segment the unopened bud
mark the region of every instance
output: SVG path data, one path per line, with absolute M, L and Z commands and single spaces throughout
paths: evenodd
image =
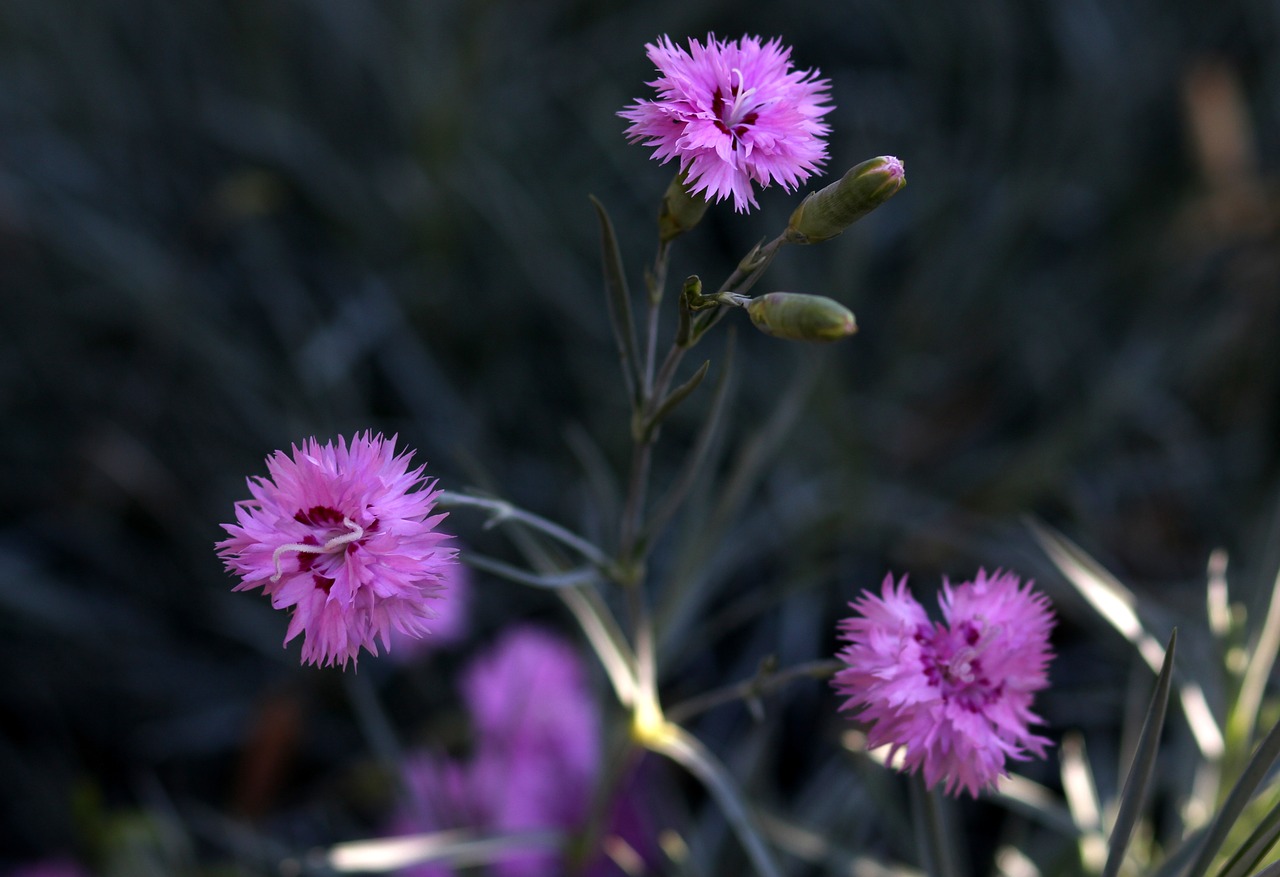
M 701 196 L 690 193 L 687 187 L 685 174 L 681 172 L 676 174 L 663 196 L 662 203 L 658 219 L 659 233 L 661 241 L 668 242 L 696 226 L 702 218 L 710 203 Z
M 785 239 L 790 243 L 811 244 L 827 240 L 839 235 L 850 225 L 889 199 L 906 184 L 904 166 L 900 159 L 892 156 L 881 156 L 861 163 L 851 169 L 838 181 L 806 197 L 791 215 Z
M 774 292 L 751 299 L 746 308 L 753 323 L 766 334 L 791 340 L 814 341 L 834 341 L 857 332 L 856 320 L 852 312 L 834 300 L 821 296 L 783 292 Z

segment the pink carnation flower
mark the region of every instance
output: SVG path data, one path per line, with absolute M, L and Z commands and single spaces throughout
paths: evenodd
M 349 442 L 319 444 L 314 438 L 292 448 L 291 457 L 280 450 L 267 459 L 269 477 L 248 479 L 252 499 L 236 504 L 237 523 L 222 525 L 230 536 L 216 546 L 228 570 L 243 578 L 235 591 L 261 587 L 276 609 L 293 609 L 285 643 L 303 633 L 302 662 L 332 665 L 356 660 L 361 646 L 377 656 L 377 637 L 388 648 L 391 629 L 417 637 L 427 632 L 434 614 L 429 604 L 456 552 L 445 544 L 449 537 L 434 528 L 446 515 L 430 515 L 438 492 L 422 475 L 423 467 L 409 470 L 410 453 L 395 455 L 394 440 L 363 433 Z
M 584 821 L 599 768 L 601 749 L 599 715 L 580 656 L 570 644 L 536 627 L 519 626 L 509 629 L 491 649 L 474 659 L 463 674 L 461 685 L 474 730 L 475 747 L 468 762 L 454 761 L 427 754 L 414 755 L 405 765 L 406 783 L 416 802 L 399 813 L 393 829 L 398 833 L 465 827 L 507 832 L 579 828 Z M 524 850 L 508 854 L 493 864 L 493 873 L 506 877 L 551 877 L 562 872 L 560 858 L 551 850 Z M 447 865 L 430 863 L 402 871 L 402 877 L 440 877 L 454 873 Z
M 501 833 L 549 830 L 577 831 L 586 823 L 602 764 L 601 720 L 585 666 L 577 650 L 558 637 L 536 627 L 522 625 L 508 629 L 491 649 L 476 657 L 463 673 L 461 685 L 473 729 L 473 747 L 468 760 L 456 760 L 421 752 L 413 754 L 404 765 L 405 784 L 411 797 L 395 816 L 390 830 L 396 835 L 467 827 Z M 487 871 L 497 877 L 553 877 L 566 873 L 561 854 L 551 849 L 516 849 L 496 860 Z M 629 800 L 615 799 L 607 827 L 640 851 L 649 851 L 645 824 L 627 809 Z M 451 877 L 455 872 L 450 864 L 432 861 L 401 870 L 400 877 Z M 587 875 L 617 872 L 597 861 Z
M 739 42 L 719 41 L 710 33 L 705 46 L 690 38 L 688 53 L 665 36 L 645 48 L 661 75 L 649 84 L 658 90 L 658 100 L 639 100 L 618 114 L 632 123 L 625 133 L 631 141 L 655 147 L 654 157 L 665 162 L 677 157 L 692 192 L 720 201 L 732 194 L 738 213 L 756 204 L 751 182 L 766 186 L 776 181 L 790 192 L 817 170 L 827 157 L 823 139 L 830 127 L 819 120 L 833 108 L 825 102 L 829 81 L 818 79 L 816 71 L 794 71 L 790 61 L 790 50 L 775 39 L 763 44 L 758 37 L 744 36 Z
M 921 768 L 929 788 L 941 782 L 949 794 L 964 789 L 974 796 L 1005 774 L 1006 759 L 1025 760 L 1032 754 L 1042 758 L 1050 741 L 1029 731 L 1029 725 L 1042 721 L 1030 710 L 1033 693 L 1047 686 L 1046 668 L 1052 655 L 1047 638 L 1055 620 L 1048 599 L 1009 573 L 979 571 L 975 580 L 953 587 L 945 581 L 939 601 L 945 624 L 930 622 L 921 606 L 906 589 L 905 577 L 895 585 L 891 575 L 886 577 L 880 597 L 865 592 L 851 607 L 860 614 L 840 622 L 841 638 L 849 644 L 837 655 L 846 666 L 834 676 L 833 685 L 847 700 L 840 709 L 861 708 L 856 718 L 870 723 L 868 747 L 891 746 L 891 755 L 903 749 L 905 770 L 912 773 Z

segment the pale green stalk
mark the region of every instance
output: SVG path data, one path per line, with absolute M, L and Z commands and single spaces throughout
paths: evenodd
M 730 825 L 738 836 L 757 873 L 765 877 L 781 877 L 782 873 L 768 848 L 742 795 L 728 771 L 701 742 L 678 725 L 666 722 L 659 732 L 641 742 L 650 750 L 666 756 L 680 765 L 701 781 L 720 807 Z
M 584 538 L 547 519 L 500 499 L 440 490 L 436 502 L 439 508 L 475 508 L 488 511 L 490 516 L 485 525 L 486 529 L 510 522 L 522 524 L 547 536 L 574 550 L 601 570 L 609 571 L 613 562 L 600 548 Z

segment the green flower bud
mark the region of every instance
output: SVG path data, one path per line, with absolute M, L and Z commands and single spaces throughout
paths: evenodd
M 701 196 L 688 192 L 684 172 L 676 174 L 664 194 L 658 219 L 659 233 L 661 241 L 668 242 L 696 226 L 702 218 L 710 203 Z
M 853 312 L 828 297 L 786 292 L 773 292 L 750 300 L 745 307 L 754 325 L 766 334 L 791 340 L 814 341 L 834 341 L 852 334 L 858 330 Z
M 806 197 L 792 214 L 786 233 L 786 242 L 805 244 L 818 243 L 839 235 L 850 225 L 886 201 L 906 184 L 904 166 L 898 158 L 891 156 L 881 156 L 864 162 L 852 168 L 838 181 Z

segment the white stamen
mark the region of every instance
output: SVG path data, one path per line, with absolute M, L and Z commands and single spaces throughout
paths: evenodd
M 947 663 L 951 675 L 958 680 L 967 684 L 974 681 L 974 675 L 972 665 L 993 643 L 999 636 L 1002 631 L 1002 625 L 996 625 L 988 630 L 983 632 L 976 647 L 968 647 L 958 650 Z
M 281 555 L 286 552 L 291 552 L 310 554 L 319 554 L 330 553 L 362 538 L 364 534 L 364 529 L 348 518 L 344 516 L 342 524 L 349 529 L 347 533 L 331 538 L 322 545 L 314 545 L 302 543 L 293 543 L 280 546 L 273 552 L 272 559 L 275 569 L 275 574 L 269 579 L 273 582 L 279 581 L 283 574 L 280 562 Z
M 735 67 L 730 71 L 737 75 L 738 83 L 726 125 L 736 125 L 739 121 L 739 116 L 744 100 L 754 95 L 756 91 L 755 87 L 748 89 L 744 89 L 745 83 L 745 78 L 741 70 Z

